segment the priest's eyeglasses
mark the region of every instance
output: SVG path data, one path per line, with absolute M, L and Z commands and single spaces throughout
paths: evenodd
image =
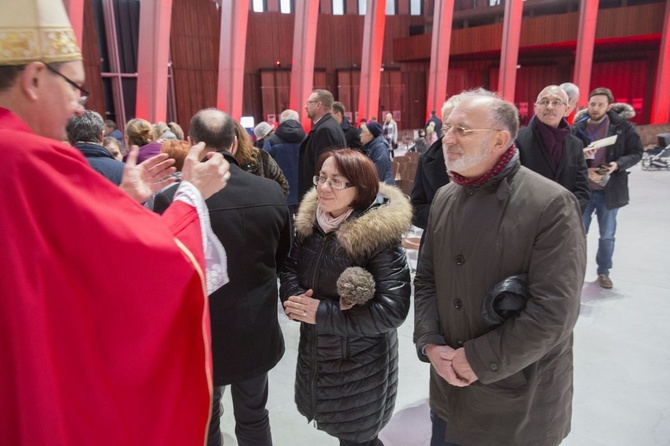
M 69 84 L 80 92 L 79 104 L 83 106 L 86 102 L 88 98 L 89 92 L 73 81 L 66 76 L 61 73 L 47 64 L 45 64 L 46 68 L 51 72 L 59 76 L 65 80 Z
M 342 190 L 356 186 L 348 182 L 344 182 L 338 179 L 328 179 L 327 177 L 319 176 L 313 176 L 313 184 L 316 186 L 321 186 L 327 183 L 330 188 L 334 190 Z
M 444 125 L 441 130 L 443 136 L 445 136 L 451 129 L 455 136 L 459 138 L 465 137 L 473 133 L 476 133 L 490 131 L 492 130 L 499 131 L 502 129 L 489 128 L 477 129 L 468 129 L 460 126 Z

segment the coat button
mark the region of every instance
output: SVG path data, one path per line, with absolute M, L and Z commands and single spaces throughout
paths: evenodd
M 456 343 L 458 347 L 462 347 L 464 344 L 463 340 L 461 338 L 457 338 L 456 341 Z
M 455 299 L 454 302 L 454 308 L 458 310 L 462 309 L 463 305 L 463 303 L 461 299 Z
M 472 196 L 474 194 L 474 190 L 471 188 L 467 188 L 465 191 L 468 196 Z
M 464 256 L 459 254 L 459 255 L 456 256 L 456 263 L 458 266 L 462 266 L 465 262 L 465 260 Z
M 490 366 L 490 370 L 495 372 L 495 371 L 499 370 L 497 369 L 499 368 L 497 363 L 491 363 Z

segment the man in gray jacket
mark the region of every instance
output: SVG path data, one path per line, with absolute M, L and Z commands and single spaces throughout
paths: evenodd
M 558 445 L 570 431 L 572 392 L 572 333 L 578 315 L 586 261 L 586 246 L 579 205 L 574 195 L 561 186 L 521 166 L 514 142 L 518 128 L 518 113 L 514 105 L 482 90 L 464 94 L 443 127 L 445 160 L 452 182 L 439 190 L 433 202 L 415 282 L 415 342 L 420 359 L 431 363 L 430 404 L 433 427 L 432 445 Z M 497 284 L 509 277 L 525 274 L 527 301 L 514 312 L 504 312 L 489 295 Z M 489 322 L 492 310 L 501 319 L 496 325 Z

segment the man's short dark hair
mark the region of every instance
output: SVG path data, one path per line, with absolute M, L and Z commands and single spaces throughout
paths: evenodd
M 341 102 L 337 101 L 332 103 L 332 110 L 344 116 L 345 110 L 344 106 Z
M 0 66 L 0 92 L 4 91 L 10 88 L 15 82 L 21 72 L 25 69 L 25 65 L 13 66 Z
M 119 129 L 118 128 L 118 127 L 114 120 L 106 120 L 104 123 L 105 127 L 110 128 L 113 130 Z
M 104 123 L 101 116 L 96 112 L 87 109 L 81 116 L 74 116 L 68 123 L 66 127 L 68 141 L 72 144 L 79 142 L 86 142 L 101 143 L 101 137 L 104 127 Z
M 235 137 L 235 128 L 233 119 L 226 113 L 215 108 L 209 108 L 198 111 L 192 118 L 190 122 L 189 135 L 192 143 L 196 144 L 200 142 L 204 142 L 207 149 L 212 150 L 220 151 L 224 150 L 229 151 L 233 144 Z
M 612 93 L 610 89 L 602 87 L 599 87 L 592 91 L 589 96 L 589 101 L 593 96 L 597 95 L 601 95 L 606 96 L 608 100 L 608 104 L 610 104 L 614 102 L 614 98 Z

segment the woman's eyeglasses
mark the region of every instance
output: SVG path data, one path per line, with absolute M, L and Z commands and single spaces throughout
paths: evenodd
M 330 188 L 334 190 L 343 190 L 347 188 L 354 187 L 354 184 L 346 182 L 336 179 L 328 179 L 327 177 L 319 176 L 313 176 L 313 184 L 316 186 L 321 186 L 326 183 L 327 183 Z

